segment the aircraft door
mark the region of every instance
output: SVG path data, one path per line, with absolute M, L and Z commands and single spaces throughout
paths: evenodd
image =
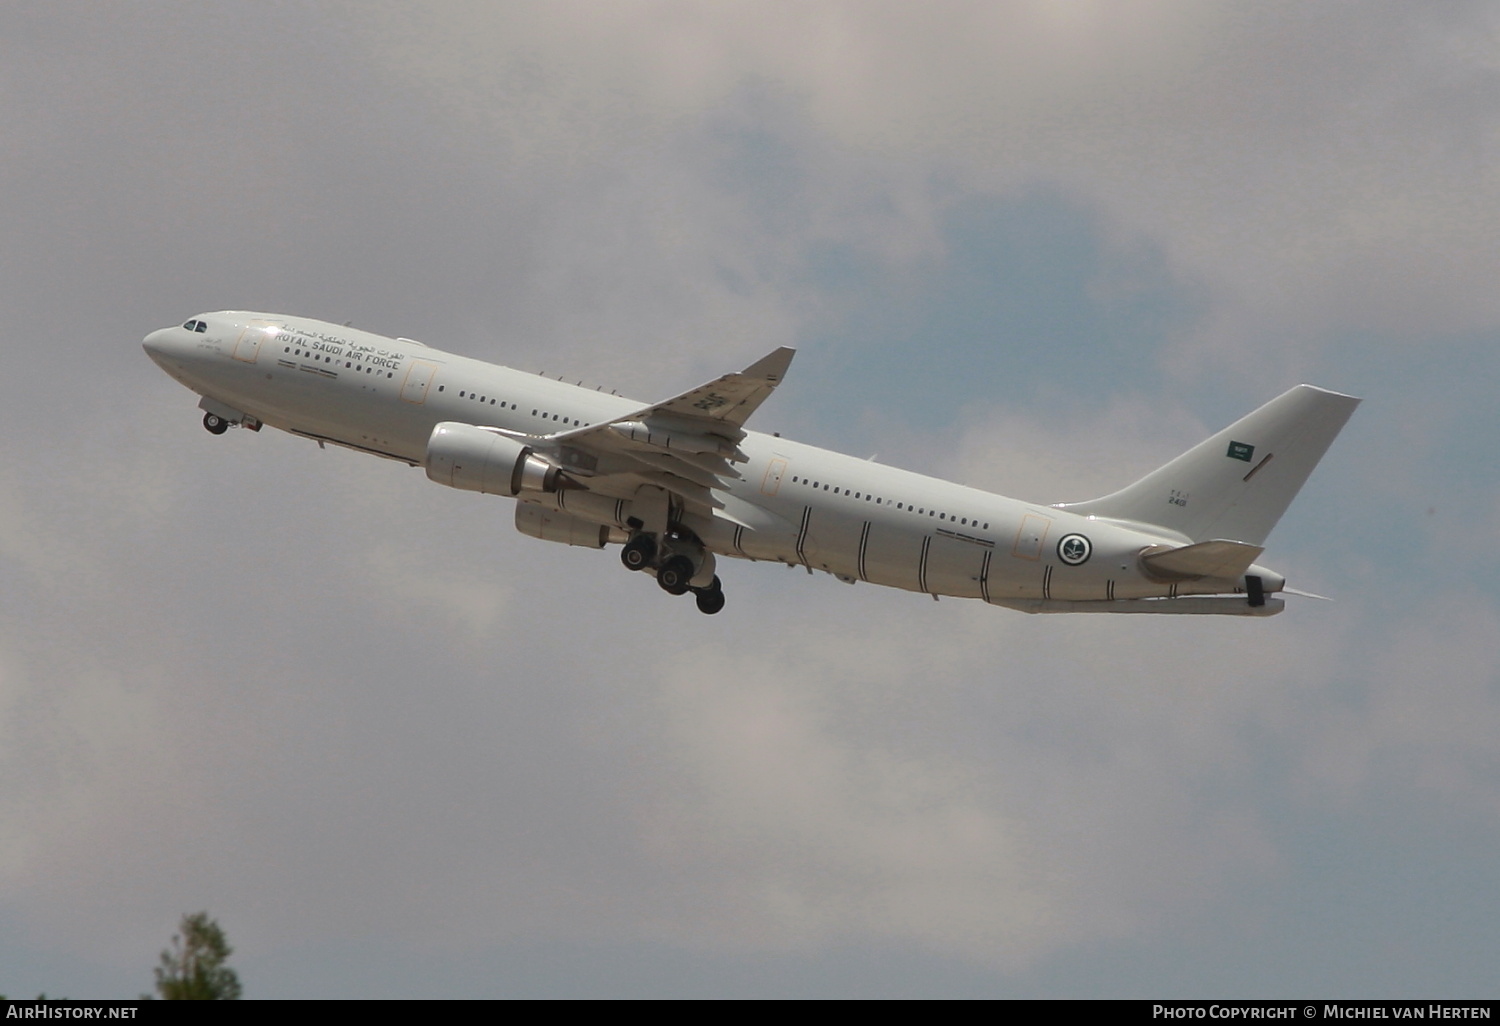
M 276 325 L 264 320 L 254 320 L 249 323 L 237 338 L 232 354 L 234 359 L 248 363 L 256 362 L 261 344 L 274 332 Z
M 778 492 L 785 471 L 789 462 L 783 458 L 776 458 L 771 460 L 765 473 L 761 487 L 762 494 L 774 497 Z
M 1016 535 L 1011 554 L 1018 558 L 1035 561 L 1040 559 L 1044 542 L 1052 521 L 1048 517 L 1027 513 L 1023 518 Z
M 436 364 L 420 360 L 413 360 L 404 379 L 400 397 L 405 401 L 415 404 L 423 404 L 437 367 Z

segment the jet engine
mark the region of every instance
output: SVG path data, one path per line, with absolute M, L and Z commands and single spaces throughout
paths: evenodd
M 586 520 L 568 513 L 547 509 L 532 502 L 522 501 L 517 503 L 515 511 L 515 526 L 521 533 L 544 540 L 582 547 L 602 548 L 611 541 L 625 541 L 625 536 L 619 529 Z
M 472 425 L 454 422 L 442 422 L 435 427 L 429 439 L 426 455 L 426 474 L 432 481 L 455 488 L 514 497 L 524 492 L 554 493 L 568 484 L 559 467 L 537 454 L 532 447 L 506 435 Z

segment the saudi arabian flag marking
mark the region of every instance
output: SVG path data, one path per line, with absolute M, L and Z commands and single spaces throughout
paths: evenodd
M 1229 443 L 1227 454 L 1228 457 L 1246 462 L 1251 462 L 1255 446 L 1235 441 Z

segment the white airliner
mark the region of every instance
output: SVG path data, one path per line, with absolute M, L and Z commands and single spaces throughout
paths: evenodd
M 200 396 L 207 430 L 271 427 L 425 468 L 428 478 L 447 486 L 516 498 L 515 523 L 520 532 L 545 540 L 596 548 L 619 543 L 625 567 L 650 574 L 671 595 L 694 594 L 699 610 L 715 614 L 725 605 L 716 556 L 771 561 L 826 571 L 847 582 L 863 581 L 939 596 L 965 597 L 1028 612 L 1190 613 L 1265 616 L 1282 611 L 1285 578 L 1257 563 L 1266 538 L 1360 400 L 1307 385 L 1296 386 L 1137 482 L 1100 499 L 1048 506 L 1025 502 L 745 429 L 745 422 L 782 380 L 795 351 L 781 347 L 749 367 L 653 405 L 318 320 L 226 310 L 147 335 L 143 346 L 157 365 Z

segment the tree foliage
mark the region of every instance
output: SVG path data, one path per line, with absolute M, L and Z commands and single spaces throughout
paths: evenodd
M 174 935 L 171 949 L 162 951 L 160 966 L 155 969 L 157 991 L 164 1000 L 229 1000 L 241 998 L 241 987 L 235 972 L 224 964 L 232 951 L 221 928 L 206 912 L 183 917 L 179 934 Z

